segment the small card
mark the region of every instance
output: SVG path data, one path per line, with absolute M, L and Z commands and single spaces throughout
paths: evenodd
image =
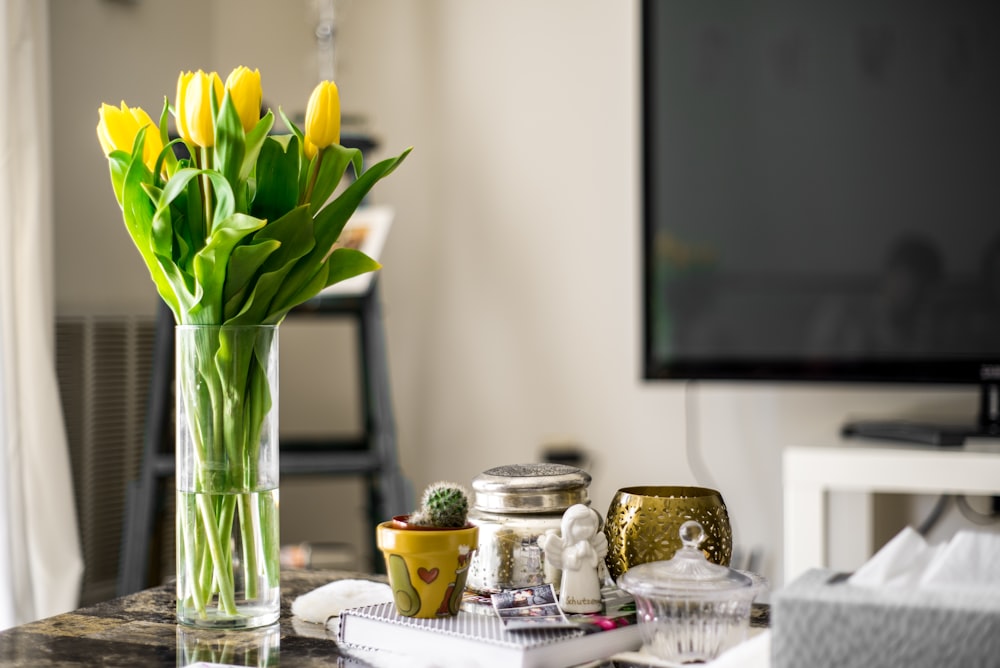
M 564 627 L 571 628 L 575 626 L 565 615 L 558 605 L 557 597 L 551 583 L 532 587 L 510 590 L 490 595 L 494 608 L 507 630 L 519 630 L 543 627 L 548 628 Z

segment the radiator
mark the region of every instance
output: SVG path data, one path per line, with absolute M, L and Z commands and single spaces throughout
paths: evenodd
M 144 424 L 156 320 L 151 316 L 123 315 L 119 316 L 58 316 L 56 324 L 56 365 L 73 475 L 74 490 L 84 563 L 81 604 L 86 605 L 114 597 L 119 562 L 127 483 L 138 476 L 142 458 Z

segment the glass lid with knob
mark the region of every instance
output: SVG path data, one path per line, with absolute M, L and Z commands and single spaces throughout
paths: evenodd
M 681 525 L 679 533 L 683 545 L 670 560 L 650 562 L 634 566 L 623 574 L 619 585 L 633 595 L 651 598 L 686 598 L 730 596 L 744 597 L 753 595 L 755 588 L 752 578 L 738 571 L 708 561 L 699 546 L 707 537 L 700 522 L 690 520 Z

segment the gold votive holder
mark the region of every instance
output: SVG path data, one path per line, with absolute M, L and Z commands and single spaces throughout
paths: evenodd
M 709 562 L 729 567 L 732 554 L 732 531 L 727 509 L 720 493 L 710 488 L 690 486 L 662 486 L 648 485 L 625 487 L 616 492 L 608 509 L 604 530 L 608 543 L 606 563 L 610 575 L 615 581 L 631 567 L 639 564 L 670 559 L 682 545 L 679 536 L 680 527 L 685 521 L 694 520 L 700 523 L 706 534 L 700 548 Z

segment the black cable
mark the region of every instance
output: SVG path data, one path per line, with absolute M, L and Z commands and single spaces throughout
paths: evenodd
M 935 505 L 927 516 L 916 529 L 920 535 L 925 536 L 938 522 L 943 515 L 951 499 L 950 495 L 945 494 L 940 496 Z
M 988 525 L 1000 522 L 1000 516 L 992 513 L 983 513 L 972 508 L 965 495 L 960 495 L 955 497 L 957 507 L 965 518 L 971 522 L 981 525 Z

